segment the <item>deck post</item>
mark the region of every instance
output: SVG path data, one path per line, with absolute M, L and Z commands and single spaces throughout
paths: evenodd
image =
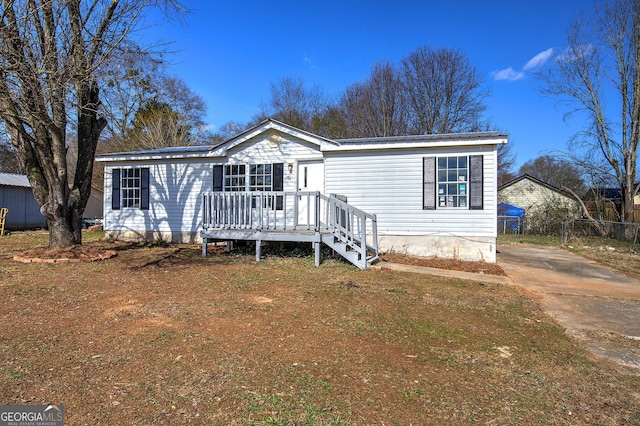
M 318 232 L 320 231 L 320 217 L 321 219 L 320 210 L 320 192 L 316 190 L 315 195 L 315 201 L 314 205 L 315 211 L 314 219 L 315 223 L 315 231 Z
M 261 258 L 261 254 L 262 240 L 258 239 L 256 242 L 256 261 L 259 262 L 260 262 Z
M 315 256 L 315 265 L 316 267 L 320 266 L 321 260 L 321 243 L 320 241 L 316 241 L 312 243 L 314 248 Z M 320 234 L 317 234 L 317 237 L 320 238 Z
M 207 256 L 208 252 L 208 238 L 204 237 L 203 237 L 202 242 L 202 256 L 205 257 Z

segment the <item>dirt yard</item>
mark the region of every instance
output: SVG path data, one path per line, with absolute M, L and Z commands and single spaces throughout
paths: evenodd
M 640 377 L 621 374 L 610 364 L 594 360 L 516 287 L 388 271 L 360 271 L 338 260 L 327 260 L 317 269 L 311 256 L 283 257 L 285 250 L 267 250 L 266 260 L 257 264 L 250 252 L 221 253 L 202 259 L 199 246 L 146 246 L 109 243 L 99 240 L 99 234 L 86 236 L 86 246 L 118 253 L 115 257 L 97 262 L 20 263 L 13 260 L 14 255 L 45 246 L 47 236 L 16 233 L 0 239 L 0 404 L 63 404 L 68 425 L 125 424 L 287 425 L 548 424 L 640 424 Z

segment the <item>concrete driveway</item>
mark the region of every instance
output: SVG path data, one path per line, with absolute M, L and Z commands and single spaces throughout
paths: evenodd
M 569 334 L 586 343 L 587 348 L 596 355 L 612 360 L 627 370 L 640 375 L 640 282 L 617 273 L 592 261 L 563 250 L 554 248 L 505 245 L 499 245 L 497 261 L 514 283 L 523 287 L 538 298 L 544 310 L 556 320 Z

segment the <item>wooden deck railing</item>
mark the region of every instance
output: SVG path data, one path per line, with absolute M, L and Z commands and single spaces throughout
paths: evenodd
M 378 256 L 377 220 L 375 215 L 363 211 L 334 196 L 326 196 L 318 192 L 211 192 L 203 193 L 203 231 L 224 230 L 244 230 L 301 232 L 306 231 L 332 234 L 336 244 L 343 244 L 359 254 L 364 259 Z

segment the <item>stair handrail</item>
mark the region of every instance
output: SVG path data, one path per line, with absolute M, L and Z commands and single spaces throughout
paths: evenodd
M 361 259 L 377 258 L 379 254 L 378 247 L 377 224 L 377 216 L 357 208 L 347 202 L 341 200 L 334 195 L 327 196 L 321 194 L 320 197 L 326 204 L 326 229 L 339 241 L 347 245 L 361 254 Z M 370 234 L 371 244 L 368 243 L 367 236 L 367 230 L 371 230 Z M 372 252 L 372 256 L 368 256 L 368 252 Z
M 339 242 L 347 245 L 350 249 L 359 253 L 361 259 L 365 262 L 369 259 L 377 259 L 379 254 L 378 249 L 377 216 L 357 208 L 334 195 L 327 196 L 317 191 L 298 191 L 294 192 L 272 191 L 217 191 L 202 193 L 202 222 L 203 230 L 216 229 L 289 229 L 331 233 Z M 306 217 L 301 218 L 306 224 L 298 222 L 300 205 L 306 205 Z

